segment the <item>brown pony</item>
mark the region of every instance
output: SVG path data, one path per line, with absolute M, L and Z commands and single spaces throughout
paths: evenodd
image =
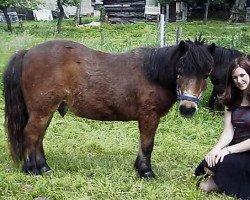
M 11 59 L 4 73 L 5 118 L 13 161 L 23 161 L 22 170 L 27 173 L 38 175 L 50 170 L 45 158 L 43 147 L 43 139 L 54 112 L 58 110 L 62 116 L 66 113 L 68 109 L 80 117 L 105 121 L 127 121 L 136 120 L 140 131 L 139 152 L 134 165 L 140 176 L 150 178 L 155 176 L 151 168 L 151 155 L 153 148 L 155 134 L 160 118 L 168 112 L 179 97 L 180 101 L 180 113 L 184 116 L 192 116 L 197 108 L 197 104 L 206 85 L 206 79 L 209 75 L 213 66 L 213 60 L 211 54 L 216 46 L 213 44 L 207 47 L 197 42 L 191 44 L 181 41 L 179 45 L 161 48 L 138 48 L 128 52 L 116 55 L 93 50 L 75 42 L 59 40 L 42 43 L 28 50 L 19 51 Z

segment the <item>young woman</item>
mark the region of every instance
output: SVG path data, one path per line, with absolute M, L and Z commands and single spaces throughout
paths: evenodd
M 204 180 L 199 183 L 199 187 L 203 192 L 220 191 L 225 193 L 225 194 L 234 196 L 243 199 L 250 199 L 250 85 L 250 61 L 246 58 L 240 57 L 233 60 L 229 69 L 228 74 L 227 87 L 224 94 L 221 98 L 222 101 L 225 106 L 224 129 L 216 145 L 208 153 L 203 160 L 195 170 L 195 175 L 199 175 L 206 172 L 209 176 Z

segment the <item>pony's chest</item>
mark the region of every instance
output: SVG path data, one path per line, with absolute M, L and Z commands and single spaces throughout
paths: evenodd
M 161 116 L 166 114 L 176 101 L 176 95 L 173 91 L 160 88 L 157 87 L 153 89 L 148 91 L 147 93 L 143 95 L 141 101 L 143 101 L 146 108 L 147 106 L 149 110 L 153 110 L 155 111 Z

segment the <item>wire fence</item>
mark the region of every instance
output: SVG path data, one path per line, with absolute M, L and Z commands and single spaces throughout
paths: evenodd
M 46 38 L 42 37 L 44 34 L 46 37 L 53 27 L 49 27 L 38 31 L 41 37 L 37 37 L 25 31 L 14 36 L 9 36 L 5 39 L 0 41 L 0 62 L 2 58 L 12 54 L 17 50 L 30 48 L 46 40 L 61 39 L 71 39 L 81 43 L 91 48 L 114 53 L 124 52 L 138 47 L 159 47 L 160 43 L 159 38 L 160 26 L 161 25 L 157 24 L 144 26 L 142 30 L 138 31 L 130 31 L 129 27 L 127 32 L 119 29 L 120 27 L 113 26 L 113 30 L 107 29 L 103 26 L 98 27 L 95 35 L 91 35 L 91 31 L 89 27 L 82 31 L 88 31 L 90 34 L 82 36 L 73 30 L 69 33 L 58 35 L 51 34 Z M 246 26 L 246 28 L 242 27 L 238 30 L 237 34 L 232 34 L 214 35 L 204 30 L 203 36 L 209 44 L 213 42 L 218 45 L 229 48 L 234 48 L 250 55 L 250 46 L 248 45 L 250 41 L 249 26 Z M 178 26 L 173 27 L 169 24 L 166 24 L 165 29 L 165 44 L 168 46 L 174 45 L 180 42 L 180 40 L 192 39 L 199 34 L 197 31 L 196 35 L 191 35 L 186 27 Z M 38 29 L 40 27 L 34 27 L 34 30 Z M 136 24 L 134 27 L 137 28 Z

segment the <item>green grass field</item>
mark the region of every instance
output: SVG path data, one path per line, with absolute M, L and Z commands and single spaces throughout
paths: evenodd
M 199 109 L 195 116 L 191 119 L 186 119 L 179 116 L 177 103 L 166 116 L 162 118 L 157 131 L 152 159 L 153 169 L 157 175 L 157 179 L 149 181 L 138 178 L 132 167 L 137 153 L 138 145 L 138 130 L 136 122 L 102 122 L 78 118 L 69 112 L 63 119 L 56 112 L 47 132 L 44 143 L 47 160 L 53 172 L 49 174 L 37 177 L 23 174 L 20 170 L 20 166 L 15 166 L 11 160 L 4 128 L 4 104 L 2 95 L 0 99 L 0 117 L 2 124 L 0 128 L 0 199 L 13 200 L 55 200 L 60 199 L 93 200 L 102 199 L 113 200 L 117 199 L 146 200 L 150 199 L 189 200 L 225 200 L 234 199 L 221 194 L 205 194 L 197 190 L 195 185 L 197 180 L 192 176 L 192 172 L 196 165 L 217 140 L 222 129 L 223 121 L 223 114 L 218 112 L 212 113 L 205 108 L 211 88 L 210 84 Z M 63 25 L 61 34 L 54 34 L 55 22 L 50 23 L 40 22 L 26 22 L 22 30 L 14 26 L 13 34 L 4 31 L 4 26 L 0 24 L 0 71 L 1 75 L 10 56 L 17 50 L 30 48 L 35 45 L 47 40 L 58 39 L 68 39 L 76 41 L 95 49 L 114 53 L 123 52 L 141 46 L 158 46 L 157 38 L 158 28 L 157 24 L 135 24 L 105 25 L 101 27 L 72 27 L 72 21 L 66 20 Z M 193 38 L 201 31 L 209 44 L 213 42 L 221 46 L 232 47 L 250 54 L 250 24 L 230 24 L 218 21 L 212 21 L 205 25 L 198 21 L 186 23 L 172 23 L 167 25 L 166 39 L 169 46 L 175 44 L 175 31 L 177 27 L 182 27 L 182 39 Z M 2 80 L 0 86 L 2 91 Z

